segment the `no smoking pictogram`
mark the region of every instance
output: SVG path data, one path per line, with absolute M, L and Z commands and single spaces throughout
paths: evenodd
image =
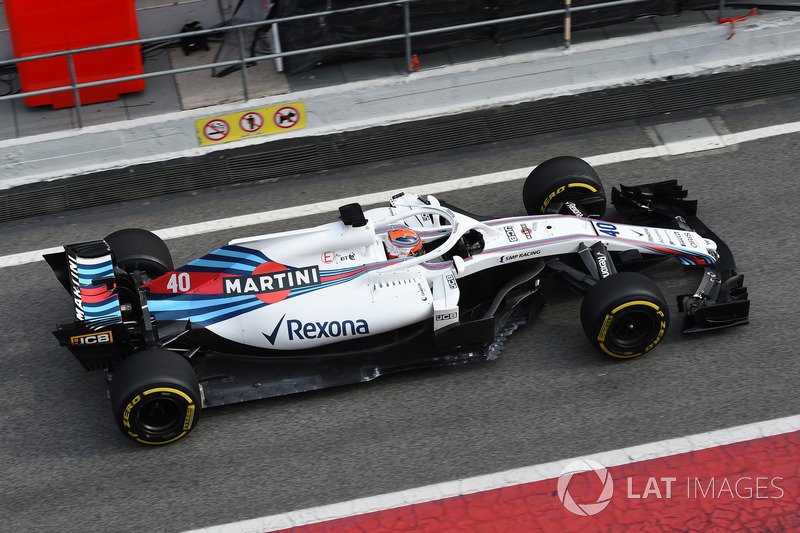
M 301 117 L 300 113 L 295 107 L 289 106 L 284 106 L 277 110 L 274 115 L 274 122 L 277 127 L 284 129 L 288 129 L 297 125 Z
M 219 119 L 212 119 L 205 124 L 203 128 L 203 134 L 209 141 L 221 141 L 227 137 L 230 131 L 230 126 L 225 120 Z
M 248 112 L 241 117 L 239 123 L 240 127 L 244 132 L 249 133 L 253 133 L 259 131 L 262 127 L 264 123 L 264 119 L 262 115 L 256 112 Z

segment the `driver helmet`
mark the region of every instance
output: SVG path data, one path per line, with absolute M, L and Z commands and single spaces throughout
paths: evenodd
M 422 250 L 422 241 L 418 234 L 412 230 L 407 228 L 395 228 L 390 230 L 386 238 L 386 243 L 387 255 L 390 259 L 411 257 L 418 255 Z

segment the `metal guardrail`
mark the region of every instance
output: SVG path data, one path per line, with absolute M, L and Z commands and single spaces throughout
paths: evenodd
M 649 0 L 617 0 L 583 6 L 573 6 L 570 0 L 566 0 L 562 9 L 441 27 L 432 29 L 416 31 L 411 31 L 410 4 L 421 0 L 395 0 L 362 6 L 325 11 L 201 30 L 82 48 L 0 61 L 0 68 L 25 62 L 66 56 L 71 84 L 47 89 L 0 96 L 0 101 L 12 100 L 33 96 L 71 91 L 74 97 L 78 127 L 83 128 L 82 106 L 80 99 L 80 89 L 116 83 L 184 73 L 194 71 L 238 66 L 242 73 L 243 101 L 249 100 L 247 66 L 251 63 L 316 52 L 334 50 L 399 40 L 403 40 L 405 44 L 406 65 L 410 65 L 412 60 L 412 39 L 417 37 L 452 31 L 476 28 L 557 15 L 564 15 L 564 46 L 570 46 L 571 18 L 574 13 L 640 3 Z M 170 43 L 190 37 L 216 35 L 224 32 L 236 32 L 239 51 L 239 59 L 113 78 L 90 82 L 78 83 L 74 63 L 74 56 L 83 53 L 135 45 L 145 45 L 153 43 Z M 247 57 L 243 30 L 270 25 L 279 28 L 280 24 L 305 19 L 397 5 L 401 5 L 404 11 L 402 32 L 374 38 Z M 720 0 L 720 11 L 724 6 L 724 0 Z

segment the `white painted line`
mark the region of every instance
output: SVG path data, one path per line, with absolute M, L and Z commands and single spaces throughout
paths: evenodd
M 340 205 L 356 202 L 366 205 L 388 202 L 389 198 L 398 191 L 392 190 L 291 207 L 164 229 L 154 231 L 157 235 L 166 240 L 290 219 L 336 211 Z M 534 167 L 516 169 L 458 179 L 415 186 L 414 189 L 432 194 L 524 179 Z M 622 162 L 667 156 L 671 153 L 668 147 L 662 145 L 653 147 L 642 148 L 585 157 L 586 161 L 593 166 L 600 166 Z M 724 147 L 761 139 L 800 132 L 800 122 L 792 122 L 738 133 L 723 135 L 719 137 Z M 42 255 L 61 251 L 58 247 L 0 256 L 0 268 L 24 265 L 42 260 Z M 701 143 L 696 145 L 693 151 L 717 148 L 719 143 Z
M 165 240 L 180 238 L 272 222 L 297 218 L 336 211 L 342 205 L 357 202 L 363 205 L 388 203 L 389 198 L 400 190 L 389 190 L 380 192 L 348 197 L 327 201 L 256 213 L 157 230 L 153 232 Z M 422 185 L 415 187 L 427 194 L 432 194 L 522 179 L 528 175 L 533 167 L 518 169 Z M 42 260 L 44 254 L 63 251 L 62 246 L 8 255 L 0 257 L 0 268 L 24 265 Z
M 390 197 L 400 191 L 398 189 L 342 198 L 334 200 L 233 217 L 154 231 L 157 235 L 166 240 L 255 225 L 331 212 L 335 212 L 340 206 L 355 202 L 365 205 L 388 203 Z M 415 187 L 427 194 L 437 194 L 442 192 L 510 181 L 526 177 L 534 167 L 524 168 L 422 185 Z
M 725 147 L 723 140 L 717 135 L 703 137 L 679 141 L 670 142 L 665 145 L 670 155 L 678 155 L 716 149 Z
M 751 130 L 723 135 L 721 136 L 726 145 L 733 145 L 772 137 L 782 135 L 800 133 L 800 122 L 792 122 L 764 127 Z
M 428 502 L 516 485 L 557 478 L 566 466 L 579 458 L 572 458 L 481 476 L 453 481 L 355 500 L 227 524 L 192 530 L 185 533 L 265 533 L 363 514 Z M 585 457 L 596 461 L 607 467 L 613 467 L 658 458 L 697 451 L 765 437 L 800 431 L 800 415 L 761 422 L 604 452 Z
M 54 247 L 45 249 L 19 253 L 0 257 L 0 268 L 22 265 L 37 262 L 43 260 L 43 255 L 65 251 L 63 247 Z

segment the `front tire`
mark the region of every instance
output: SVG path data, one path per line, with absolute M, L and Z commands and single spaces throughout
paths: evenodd
M 523 201 L 528 215 L 537 215 L 552 213 L 574 215 L 578 214 L 569 208 L 567 202 L 572 202 L 587 216 L 602 217 L 606 209 L 606 196 L 601 182 L 595 170 L 586 162 L 579 158 L 570 156 L 560 156 L 541 163 L 528 175 L 523 187 Z
M 117 365 L 110 384 L 111 402 L 113 415 L 121 431 L 129 438 L 143 444 L 158 445 L 171 443 L 187 435 L 196 425 L 200 417 L 201 407 L 201 398 L 199 385 L 191 364 L 178 354 L 165 350 L 145 350 L 134 354 Z
M 600 353 L 616 358 L 627 359 L 637 357 L 653 349 L 663 338 L 669 324 L 669 310 L 663 295 L 658 287 L 647 276 L 634 272 L 619 272 L 599 281 L 584 297 L 581 307 L 581 321 L 585 334 L 590 342 Z

